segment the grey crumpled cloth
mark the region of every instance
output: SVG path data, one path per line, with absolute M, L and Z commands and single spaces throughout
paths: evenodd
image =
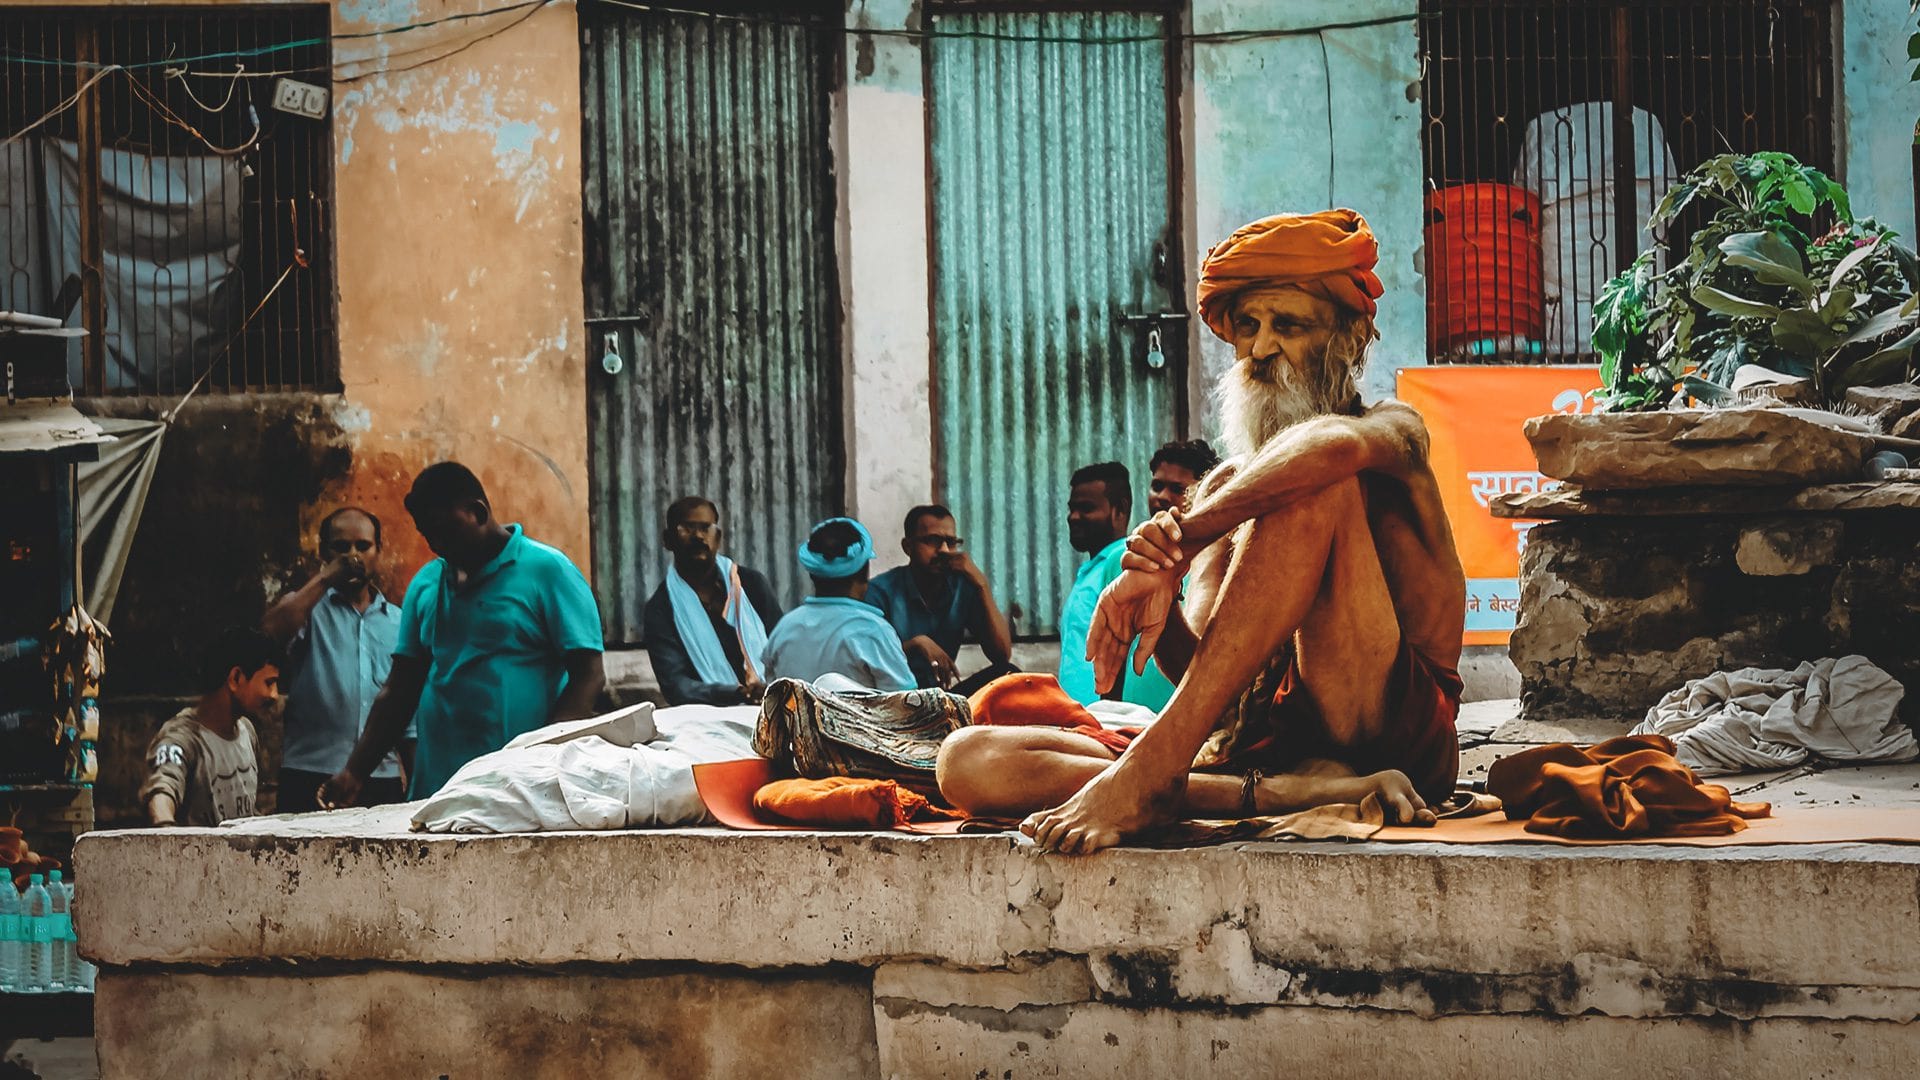
M 1920 743 L 1897 715 L 1905 690 L 1898 681 L 1861 655 L 1803 662 L 1793 670 L 1745 668 L 1692 680 L 1657 703 L 1632 734 L 1656 733 L 1674 739 L 1676 758 L 1702 776 L 1793 768 L 1813 756 L 1838 763 L 1907 762 L 1920 756 Z

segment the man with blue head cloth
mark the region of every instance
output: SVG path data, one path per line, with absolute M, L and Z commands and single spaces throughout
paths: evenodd
M 800 564 L 813 580 L 815 594 L 781 619 L 768 640 L 764 654 L 769 681 L 785 677 L 810 682 L 835 673 L 866 687 L 884 691 L 911 690 L 917 685 L 897 634 L 879 611 L 864 602 L 875 547 L 868 529 L 850 518 L 833 518 L 816 525 L 798 553 Z

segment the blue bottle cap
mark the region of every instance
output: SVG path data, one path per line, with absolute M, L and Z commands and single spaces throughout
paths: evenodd
M 30 874 L 29 881 L 29 887 L 43 885 L 45 880 L 43 875 L 38 873 Z

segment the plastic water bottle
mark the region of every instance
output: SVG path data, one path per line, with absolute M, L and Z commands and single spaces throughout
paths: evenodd
M 52 923 L 51 960 L 48 990 L 74 989 L 72 927 L 70 911 L 70 887 L 64 883 L 62 871 L 50 871 L 47 887 L 51 903 Z
M 24 897 L 30 938 L 27 948 L 29 965 L 22 989 L 31 992 L 43 992 L 52 988 L 53 940 L 54 925 L 51 896 L 44 884 L 44 874 L 32 874 Z
M 14 885 L 10 874 L 0 871 L 0 990 L 18 990 L 24 982 L 25 952 L 25 930 L 22 899 Z
M 96 973 L 96 968 L 77 953 L 77 933 L 73 928 L 73 916 L 76 911 L 77 882 L 69 882 L 65 885 L 68 901 L 68 989 L 86 993 L 93 993 Z

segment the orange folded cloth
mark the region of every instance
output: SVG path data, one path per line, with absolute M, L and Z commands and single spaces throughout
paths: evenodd
M 967 815 L 933 806 L 925 797 L 892 781 L 847 777 L 829 777 L 818 779 L 790 779 L 771 782 L 759 788 L 753 796 L 753 807 L 761 813 L 784 821 L 807 825 L 894 828 L 913 822 L 961 820 Z
M 5 873 L 10 881 L 19 887 L 24 887 L 33 873 L 45 873 L 63 866 L 59 860 L 32 852 L 21 829 L 11 826 L 0 827 L 0 873 Z
M 1118 754 L 1124 752 L 1137 732 L 1106 729 L 1095 716 L 1063 690 L 1053 674 L 1016 673 L 999 678 L 977 691 L 969 700 L 971 722 L 976 725 L 1028 725 L 1060 728 L 1090 736 Z
M 1691 771 L 1673 757 L 1673 742 L 1661 735 L 1622 736 L 1584 749 L 1563 743 L 1537 747 L 1496 761 L 1489 769 L 1486 791 L 1502 800 L 1508 820 L 1526 819 L 1526 831 L 1572 838 L 1682 837 L 1724 835 L 1746 829 L 1746 819 L 1767 817 L 1770 804 L 1733 802 L 1726 787 L 1701 783 Z
M 1200 318 L 1220 338 L 1232 342 L 1230 311 L 1232 297 L 1251 286 L 1297 285 L 1357 313 L 1373 315 L 1384 287 L 1373 270 L 1378 261 L 1378 244 L 1365 219 L 1352 209 L 1335 209 L 1305 214 L 1276 214 L 1243 226 L 1212 249 L 1202 264 L 1196 295 Z

